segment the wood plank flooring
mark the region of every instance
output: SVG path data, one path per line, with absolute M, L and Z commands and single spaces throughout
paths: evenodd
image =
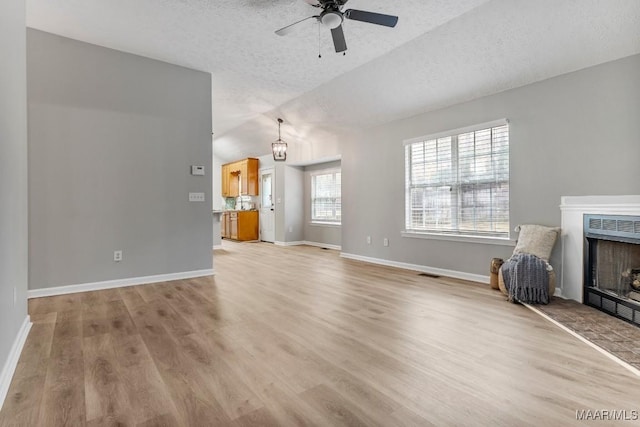
M 262 243 L 236 243 L 224 241 L 222 250 L 215 253 L 216 278 L 203 278 L 29 300 L 33 324 L 0 417 L 0 426 L 403 426 L 488 425 L 497 426 L 582 425 L 576 418 L 576 410 L 637 410 L 640 379 L 594 350 L 522 306 L 506 303 L 500 293 L 481 285 L 453 279 L 420 277 L 414 272 L 341 259 L 338 253 L 313 247 L 279 247 Z M 606 425 L 617 422 L 597 421 L 589 424 Z

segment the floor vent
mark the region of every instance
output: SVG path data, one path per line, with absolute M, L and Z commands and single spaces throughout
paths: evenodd
M 441 276 L 429 273 L 426 273 L 423 272 L 418 274 L 418 276 L 420 276 L 432 278 L 440 278 Z

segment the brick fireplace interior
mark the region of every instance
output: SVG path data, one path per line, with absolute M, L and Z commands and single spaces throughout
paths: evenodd
M 584 303 L 631 323 L 640 326 L 640 217 L 636 216 L 608 215 L 584 215 L 584 235 L 585 239 L 584 262 Z

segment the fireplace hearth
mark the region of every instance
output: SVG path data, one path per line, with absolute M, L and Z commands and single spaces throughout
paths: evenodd
M 640 327 L 640 216 L 604 215 L 584 215 L 584 293 L 583 302 L 587 304 Z

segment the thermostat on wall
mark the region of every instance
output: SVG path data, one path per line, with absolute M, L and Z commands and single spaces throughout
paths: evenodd
M 205 173 L 204 166 L 200 166 L 192 165 L 191 168 L 191 174 L 194 175 L 205 175 Z

